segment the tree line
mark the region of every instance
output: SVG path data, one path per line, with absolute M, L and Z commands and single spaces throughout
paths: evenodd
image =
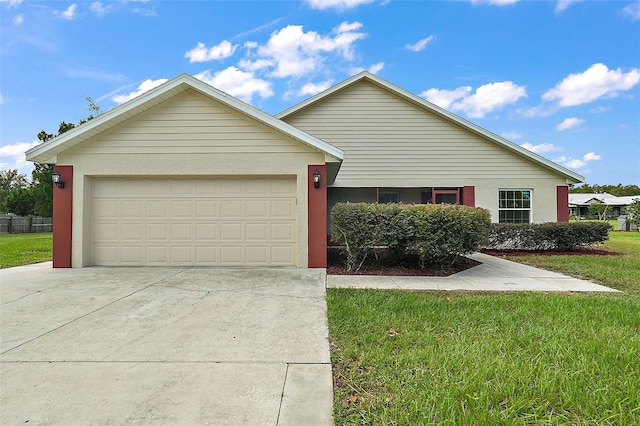
M 616 185 L 605 185 L 593 184 L 595 185 L 584 184 L 569 189 L 569 193 L 607 193 L 616 196 L 627 196 L 640 195 L 640 187 L 636 185 L 622 185 L 620 182 Z

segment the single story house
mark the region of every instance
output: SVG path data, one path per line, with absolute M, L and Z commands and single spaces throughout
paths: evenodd
M 330 208 L 337 202 L 453 203 L 488 208 L 495 222 L 568 221 L 568 185 L 585 181 L 583 177 L 430 103 L 370 73 L 362 72 L 274 117 L 188 75 L 184 74 L 28 151 L 26 160 L 55 165 L 60 181 L 54 189 L 54 267 L 79 267 L 98 265 L 294 266 L 300 268 L 326 266 L 327 225 Z
M 640 195 L 628 196 L 616 196 L 606 193 L 571 193 L 569 196 L 569 210 L 570 214 L 579 218 L 587 218 L 592 216 L 589 207 L 595 203 L 601 203 L 607 205 L 606 217 L 615 219 L 623 213 L 625 208 L 631 205 L 635 199 L 640 199 Z

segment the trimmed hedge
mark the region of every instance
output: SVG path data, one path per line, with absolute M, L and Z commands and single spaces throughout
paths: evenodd
M 483 248 L 495 250 L 525 250 L 529 251 L 542 250 L 570 250 L 580 246 L 587 246 L 603 242 L 609 239 L 609 233 L 611 226 L 605 222 L 581 222 L 559 223 L 550 222 L 538 224 L 491 224 L 491 231 L 488 241 Z
M 353 203 L 338 203 L 333 208 L 331 214 L 331 232 L 333 240 L 342 246 L 347 260 L 347 271 L 352 272 L 358 271 L 375 246 L 387 247 L 387 259 L 398 262 L 412 255 L 417 257 L 420 265 L 423 269 L 428 265 L 444 265 L 453 263 L 460 254 L 467 254 L 479 250 L 489 236 L 490 224 L 490 213 L 486 209 L 463 206 L 447 205 L 416 205 Z

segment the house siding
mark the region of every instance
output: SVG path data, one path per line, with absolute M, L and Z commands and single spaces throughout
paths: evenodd
M 475 205 L 491 210 L 493 220 L 498 221 L 497 202 L 498 190 L 502 188 L 532 189 L 535 199 L 533 220 L 537 222 L 556 221 L 556 185 L 566 185 L 566 178 L 511 151 L 459 125 L 437 115 L 369 81 L 360 81 L 283 118 L 287 122 L 345 151 L 344 160 L 337 178 L 332 187 L 354 188 L 371 187 L 453 187 L 476 186 Z
M 297 188 L 297 251 L 298 267 L 307 267 L 308 252 L 307 241 L 308 230 L 306 218 L 308 214 L 307 199 L 307 164 L 323 164 L 325 156 L 319 151 L 304 144 L 193 90 L 188 90 L 164 101 L 158 105 L 121 123 L 112 129 L 97 135 L 59 155 L 57 164 L 74 166 L 74 194 L 83 194 L 73 198 L 72 255 L 72 267 L 91 266 L 90 250 L 92 181 L 94 177 L 118 176 L 171 177 L 175 176 L 210 177 L 295 176 Z

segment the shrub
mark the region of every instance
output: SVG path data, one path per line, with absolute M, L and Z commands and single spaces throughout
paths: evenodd
M 484 248 L 498 250 L 570 250 L 580 246 L 588 246 L 608 240 L 611 227 L 607 222 L 581 222 L 559 223 L 550 222 L 539 224 L 492 224 L 489 238 Z
M 417 256 L 421 267 L 428 265 L 441 265 L 453 262 L 458 255 L 472 253 L 480 248 L 489 235 L 490 213 L 485 209 L 462 206 L 444 205 L 415 205 L 352 203 L 339 203 L 334 206 L 331 213 L 331 228 L 332 238 L 342 246 L 347 260 L 347 270 L 351 273 L 360 269 L 373 247 L 382 246 L 387 247 L 387 260 L 397 263 L 410 255 Z

